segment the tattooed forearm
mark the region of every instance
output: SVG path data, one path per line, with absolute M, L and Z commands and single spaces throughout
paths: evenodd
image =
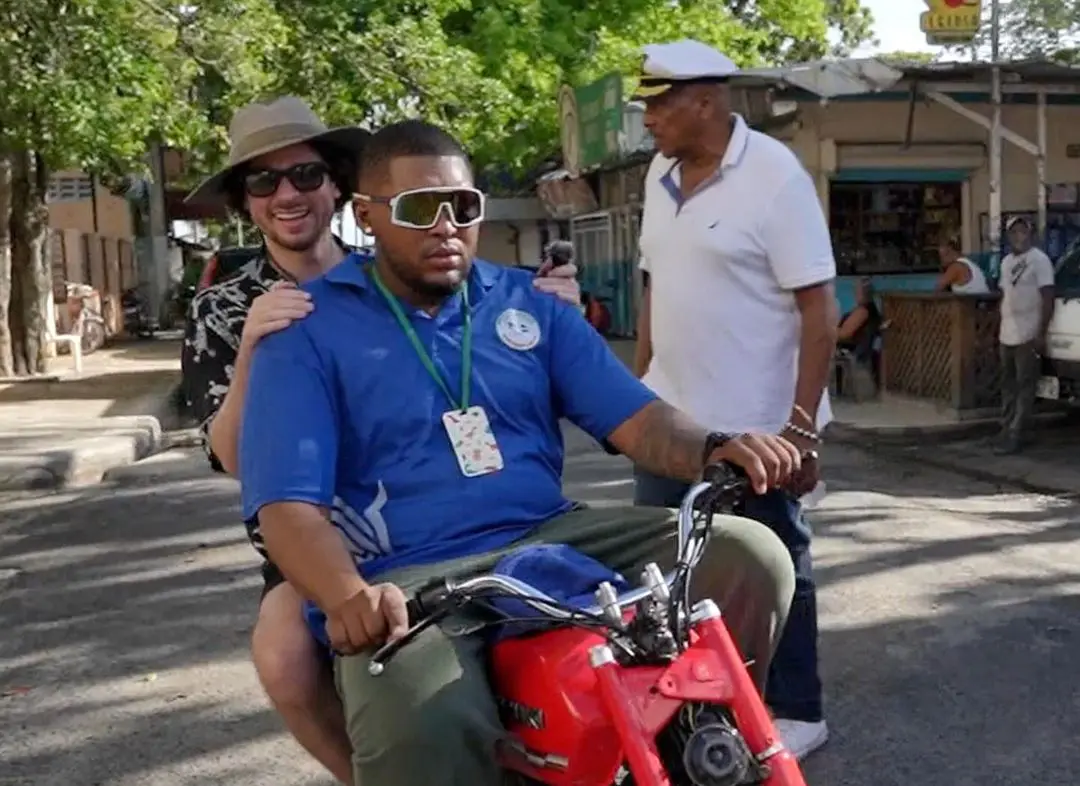
M 648 472 L 689 482 L 696 480 L 700 476 L 702 469 L 703 452 L 709 432 L 694 422 L 690 417 L 658 399 L 649 404 L 615 430 L 609 438 L 610 442 L 637 465 Z

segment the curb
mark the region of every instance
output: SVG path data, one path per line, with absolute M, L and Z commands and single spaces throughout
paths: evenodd
M 910 466 L 934 468 L 1002 488 L 1009 488 L 1024 492 L 1067 499 L 1080 499 L 1080 493 L 1077 489 L 1053 484 L 1034 482 L 1004 472 L 984 469 L 965 461 L 964 457 L 946 458 L 930 455 L 918 449 L 924 444 L 941 444 L 942 440 L 929 440 L 918 444 L 884 441 L 870 442 L 863 433 L 857 433 L 855 438 L 847 439 L 838 431 L 834 441 L 865 452 L 884 456 Z
M 183 428 L 188 425 L 179 403 L 182 398 L 182 381 L 175 381 L 168 385 L 152 391 L 132 400 L 129 406 L 125 406 L 126 414 L 136 416 L 148 416 L 157 419 L 162 430 L 167 432 Z
M 161 450 L 163 452 L 175 449 L 186 448 L 199 448 L 203 447 L 203 441 L 201 432 L 198 427 L 188 427 L 184 428 L 174 428 L 169 430 L 165 430 L 163 434 Z
M 991 436 L 999 429 L 999 421 L 995 418 L 982 418 L 968 421 L 928 426 L 865 427 L 834 421 L 827 426 L 826 435 L 828 439 L 851 444 L 861 442 L 900 447 L 930 444 L 938 444 L 975 438 Z M 1077 416 L 1067 411 L 1038 412 L 1033 416 L 1036 429 L 1044 429 L 1058 425 Z
M 904 447 L 919 444 L 937 444 L 991 435 L 995 430 L 996 423 L 990 421 L 974 421 L 967 423 L 961 423 L 933 426 L 876 427 L 862 427 L 849 424 L 834 422 L 828 425 L 825 436 L 829 439 L 848 444 L 865 443 L 870 446 L 878 445 L 896 447 Z
M 83 487 L 99 484 L 110 469 L 134 463 L 157 452 L 163 443 L 160 422 L 154 417 L 145 417 L 143 422 L 132 431 L 112 435 L 78 438 L 72 447 L 48 450 L 35 454 L 0 458 L 0 491 L 36 491 Z
M 178 370 L 139 396 L 118 402 L 111 415 L 89 421 L 60 419 L 44 424 L 56 427 L 55 443 L 37 447 L 15 448 L 0 457 L 0 491 L 42 491 L 91 486 L 102 482 L 110 470 L 130 465 L 170 448 L 199 444 L 197 432 L 192 434 L 190 418 L 183 407 L 182 379 Z M 56 381 L 54 376 L 33 379 L 36 383 Z M 19 434 L 20 426 L 15 425 L 15 433 Z
M 232 480 L 231 476 L 213 471 L 202 449 L 180 448 L 175 446 L 165 448 L 156 454 L 133 464 L 113 467 L 105 472 L 101 482 L 104 488 L 133 488 L 155 486 L 166 482 L 171 484 L 198 481 L 211 482 L 225 480 Z

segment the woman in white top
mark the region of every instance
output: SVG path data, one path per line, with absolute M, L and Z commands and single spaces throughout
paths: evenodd
M 962 255 L 960 241 L 956 238 L 948 238 L 938 247 L 942 266 L 942 272 L 937 281 L 935 291 L 943 292 L 950 291 L 954 294 L 969 295 L 987 294 L 990 290 L 985 276 L 980 267 Z

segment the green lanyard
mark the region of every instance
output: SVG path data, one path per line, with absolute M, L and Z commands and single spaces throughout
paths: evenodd
M 472 333 L 471 310 L 469 305 L 467 281 L 463 281 L 460 287 L 463 303 L 462 373 L 460 402 L 457 401 L 423 345 L 409 319 L 404 312 L 397 298 L 391 293 L 372 265 L 370 269 L 372 278 L 389 306 L 400 326 L 409 340 L 425 369 L 440 388 L 454 407 L 464 411 L 469 407 L 471 379 L 471 365 Z

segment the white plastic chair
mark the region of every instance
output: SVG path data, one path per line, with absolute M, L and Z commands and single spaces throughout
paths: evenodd
M 56 334 L 54 333 L 47 336 L 47 340 L 54 345 L 67 344 L 70 348 L 70 352 L 73 360 L 74 368 L 76 374 L 81 374 L 82 370 L 82 341 L 80 336 L 69 334 Z

